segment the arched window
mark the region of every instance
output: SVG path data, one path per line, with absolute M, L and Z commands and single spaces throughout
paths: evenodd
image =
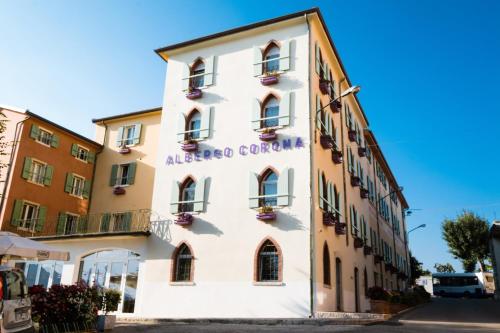
M 262 245 L 259 250 L 257 258 L 257 281 L 264 282 L 281 281 L 280 271 L 281 267 L 280 262 L 280 252 L 273 242 L 267 239 Z
M 336 299 L 337 311 L 342 311 L 343 307 L 343 297 L 342 292 L 343 288 L 342 283 L 342 264 L 341 259 L 337 257 L 336 260 L 335 270 L 336 274 Z
M 190 87 L 195 88 L 199 88 L 203 86 L 204 86 L 204 82 L 205 66 L 204 62 L 200 59 L 199 59 L 192 65 L 191 70 Z
M 279 103 L 276 97 L 270 94 L 265 100 L 262 107 L 262 113 L 261 118 L 263 119 L 261 123 L 261 128 L 275 127 L 279 125 Z
M 261 196 L 260 205 L 261 207 L 266 206 L 277 206 L 278 182 L 278 176 L 273 170 L 269 169 L 264 172 L 261 178 L 260 185 L 260 191 L 259 195 Z
M 273 42 L 274 43 L 270 43 L 264 52 L 263 57 L 263 73 L 267 73 L 280 70 L 279 69 L 279 64 L 280 50 L 278 46 Z
M 174 265 L 173 270 L 173 278 L 172 280 L 176 282 L 189 281 L 193 281 L 192 271 L 193 273 L 193 266 L 192 259 L 193 261 L 193 256 L 189 247 L 183 242 L 177 249 L 174 255 L 173 262 Z
M 182 184 L 180 190 L 180 196 L 179 201 L 181 202 L 179 206 L 179 212 L 192 212 L 194 209 L 195 192 L 196 184 L 192 178 L 188 177 Z
M 186 140 L 195 139 L 199 139 L 200 137 L 201 119 L 201 115 L 199 111 L 195 110 L 194 109 L 188 117 L 186 123 Z
M 323 281 L 324 285 L 330 286 L 331 284 L 331 277 L 330 262 L 329 249 L 327 243 L 325 242 L 323 249 Z

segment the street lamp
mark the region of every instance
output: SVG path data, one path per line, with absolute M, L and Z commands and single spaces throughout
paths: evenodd
M 407 234 L 408 234 L 413 231 L 420 228 L 425 228 L 426 226 L 426 224 L 422 224 L 408 231 Z
M 342 98 L 348 95 L 356 93 L 360 91 L 361 87 L 356 85 L 350 87 L 343 92 L 336 98 L 331 100 L 324 106 L 318 110 L 317 110 L 316 114 L 316 118 L 317 118 L 319 113 L 324 109 L 341 98 Z
M 398 188 L 390 192 L 386 195 L 378 199 L 379 203 L 384 199 L 389 196 L 393 194 L 394 193 L 402 192 L 405 189 L 401 186 L 398 187 Z

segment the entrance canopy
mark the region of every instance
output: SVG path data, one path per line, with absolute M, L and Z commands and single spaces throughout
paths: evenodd
M 30 239 L 21 237 L 15 233 L 7 232 L 0 232 L 0 257 L 4 257 L 8 259 L 15 259 L 20 258 L 27 259 L 50 260 L 57 260 L 68 261 L 70 256 L 69 252 L 57 250 L 47 245 Z

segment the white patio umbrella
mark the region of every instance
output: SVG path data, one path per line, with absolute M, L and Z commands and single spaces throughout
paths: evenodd
M 57 260 L 68 261 L 70 256 L 68 251 L 61 251 L 39 242 L 26 238 L 24 238 L 14 233 L 8 232 L 0 232 L 0 258 L 12 259 L 19 258 L 45 260 Z

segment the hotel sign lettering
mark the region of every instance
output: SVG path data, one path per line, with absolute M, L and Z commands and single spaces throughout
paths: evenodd
M 177 164 L 205 161 L 213 159 L 231 158 L 235 155 L 239 155 L 243 156 L 263 154 L 273 152 L 279 152 L 288 150 L 304 148 L 304 143 L 301 137 L 294 138 L 282 139 L 281 141 L 265 142 L 261 142 L 257 144 L 241 145 L 235 148 L 231 147 L 225 147 L 221 149 L 203 149 L 194 153 L 188 152 L 180 154 L 171 155 L 167 155 L 166 162 L 166 166 Z

